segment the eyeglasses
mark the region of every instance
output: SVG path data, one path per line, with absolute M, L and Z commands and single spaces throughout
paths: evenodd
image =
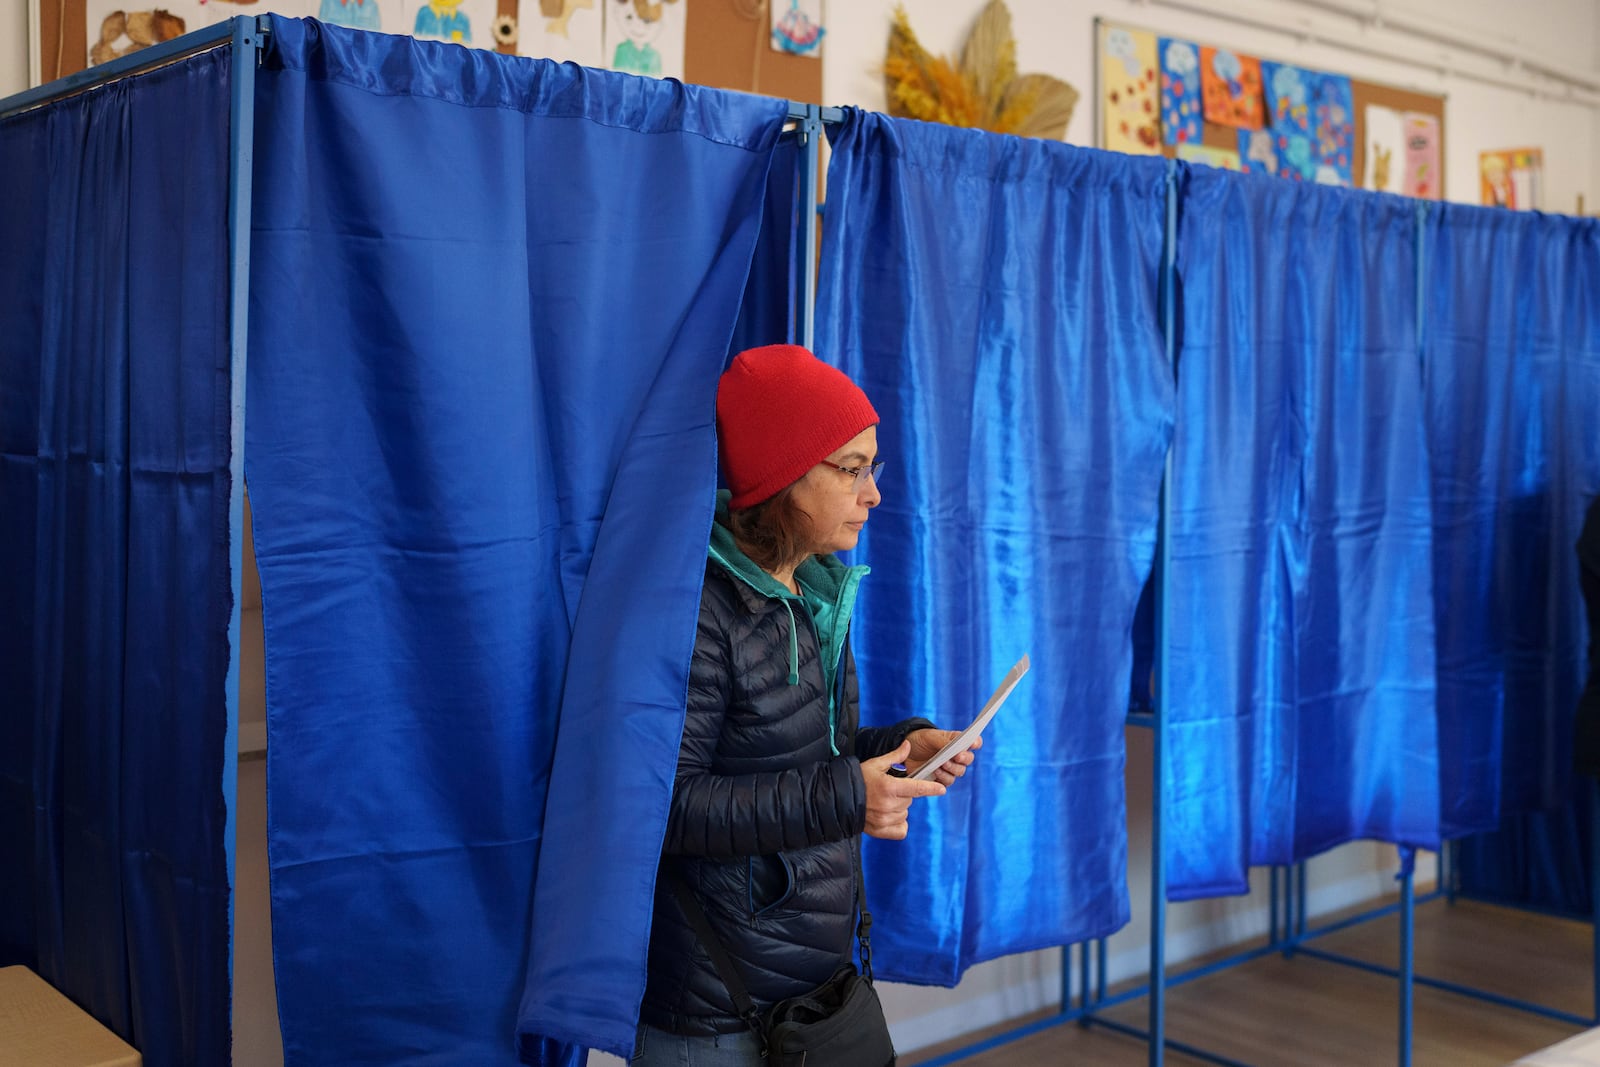
M 849 475 L 853 478 L 852 491 L 859 493 L 864 489 L 869 477 L 876 486 L 878 475 L 884 464 L 884 460 L 878 459 L 867 465 L 853 467 L 841 466 L 825 460 L 817 465 Z

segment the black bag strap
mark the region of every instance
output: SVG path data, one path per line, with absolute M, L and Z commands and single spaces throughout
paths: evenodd
M 730 994 L 737 1012 L 760 1040 L 763 1058 L 767 1055 L 767 1038 L 760 1013 L 751 997 L 734 961 L 714 929 L 693 891 L 675 865 L 667 872 L 673 891 L 687 919 L 704 946 Z M 858 921 L 856 931 L 862 964 L 862 973 L 868 982 L 872 982 L 870 935 L 871 917 L 867 908 L 861 859 L 861 845 L 858 837 L 854 854 L 854 862 L 857 890 Z

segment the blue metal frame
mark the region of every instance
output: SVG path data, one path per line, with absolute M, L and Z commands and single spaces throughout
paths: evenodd
M 138 51 L 0 100 L 0 118 L 37 107 L 74 94 L 228 43 L 235 37 L 232 19 Z

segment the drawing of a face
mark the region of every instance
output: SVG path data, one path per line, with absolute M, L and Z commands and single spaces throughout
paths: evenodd
M 611 0 L 607 17 L 615 20 L 625 36 L 637 45 L 642 46 L 652 41 L 659 35 L 662 25 L 662 4 L 631 0 Z

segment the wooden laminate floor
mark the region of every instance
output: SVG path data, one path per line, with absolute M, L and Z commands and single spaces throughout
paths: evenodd
M 1167 1037 L 1258 1067 L 1374 1067 L 1398 1063 L 1398 982 L 1393 978 L 1302 955 L 1289 959 L 1275 953 L 1167 990 Z M 1417 974 L 1465 984 L 1587 1017 L 1593 1010 L 1591 928 L 1584 924 L 1464 901 L 1449 905 L 1441 900 L 1417 906 L 1415 961 Z M 1419 985 L 1415 986 L 1413 1067 L 1498 1067 L 1580 1032 L 1582 1027 Z M 969 1067 L 1141 1067 L 1149 1062 L 1146 1043 L 1101 1027 L 1065 1023 L 962 1060 Z M 1398 966 L 1399 920 L 1391 915 L 1311 940 L 1312 947 L 1389 966 Z M 1106 1010 L 1105 1017 L 1143 1028 L 1148 1023 L 1148 1005 L 1143 998 Z M 989 1032 L 902 1056 L 901 1064 L 910 1067 L 988 1037 Z M 1164 1063 L 1176 1067 L 1207 1063 L 1169 1048 Z

